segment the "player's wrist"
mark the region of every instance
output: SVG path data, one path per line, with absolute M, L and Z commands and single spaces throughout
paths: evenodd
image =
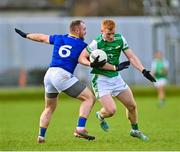
M 142 74 L 145 74 L 147 71 L 145 68 L 142 70 Z
M 26 36 L 25 38 L 30 39 L 30 33 L 26 33 L 25 32 Z
M 117 66 L 115 65 L 113 67 L 115 72 L 116 70 L 117 72 Z

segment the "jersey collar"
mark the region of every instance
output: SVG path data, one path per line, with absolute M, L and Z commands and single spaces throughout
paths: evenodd
M 79 38 L 77 35 L 71 34 L 67 34 L 72 37 Z

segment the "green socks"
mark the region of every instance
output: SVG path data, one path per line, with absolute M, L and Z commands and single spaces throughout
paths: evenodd
M 138 124 L 131 124 L 132 129 L 134 130 L 138 130 Z

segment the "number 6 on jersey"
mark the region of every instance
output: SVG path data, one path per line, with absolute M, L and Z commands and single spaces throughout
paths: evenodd
M 71 52 L 70 49 L 73 47 L 69 45 L 64 45 L 60 47 L 59 50 L 59 55 L 62 57 L 66 57 L 70 56 Z

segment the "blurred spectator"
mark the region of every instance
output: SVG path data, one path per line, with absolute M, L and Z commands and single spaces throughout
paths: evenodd
M 19 87 L 25 87 L 26 85 L 27 80 L 27 76 L 26 71 L 22 68 L 21 67 L 19 74 L 19 79 L 18 84 L 19 82 Z
M 151 69 L 152 73 L 155 77 L 157 82 L 154 83 L 155 87 L 157 88 L 159 101 L 158 105 L 161 107 L 164 106 L 165 102 L 165 95 L 166 97 L 165 89 L 167 82 L 168 71 L 169 65 L 168 61 L 164 59 L 162 52 L 158 51 L 155 54 L 155 58 L 152 63 Z

